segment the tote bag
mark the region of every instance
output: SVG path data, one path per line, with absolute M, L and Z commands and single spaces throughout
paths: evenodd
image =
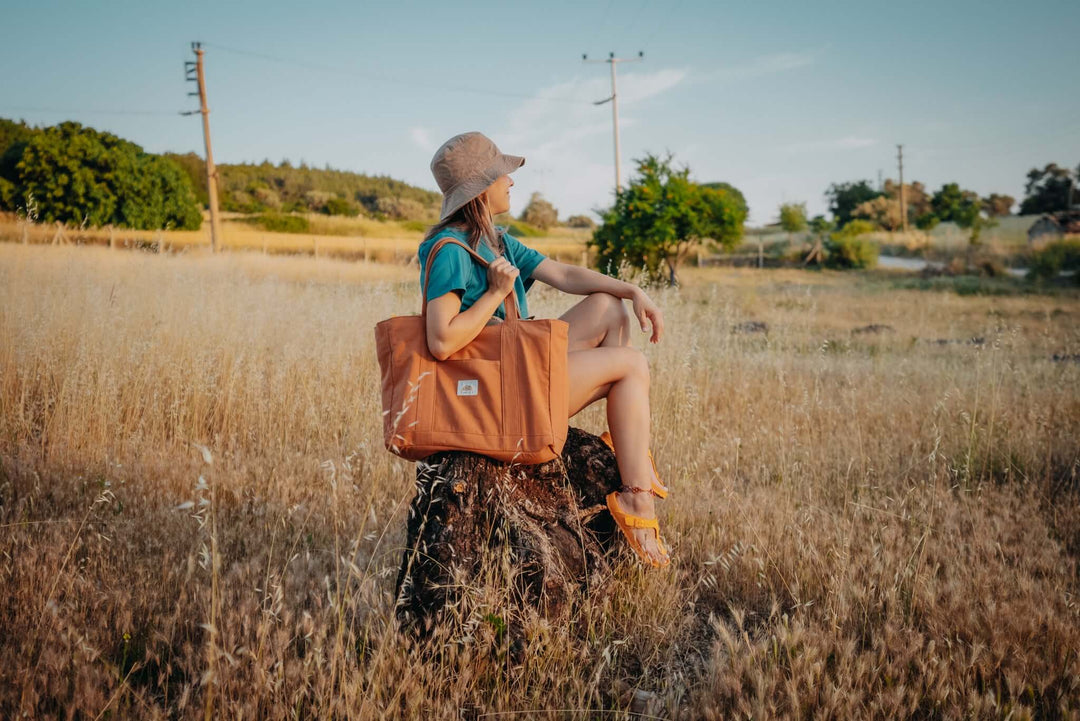
M 568 350 L 568 323 L 556 319 L 521 320 L 514 291 L 505 299 L 506 321 L 484 327 L 472 342 L 441 362 L 430 353 L 426 338 L 427 287 L 436 254 L 449 242 L 464 247 L 485 269 L 489 263 L 467 245 L 449 237 L 437 242 L 428 256 L 423 285 L 423 301 L 421 315 L 391 317 L 375 325 L 377 351 L 382 377 L 382 399 L 385 445 L 392 453 L 409 460 L 419 460 L 440 451 L 465 451 L 478 453 L 500 461 L 535 465 L 559 456 L 567 435 L 568 407 L 567 354 Z

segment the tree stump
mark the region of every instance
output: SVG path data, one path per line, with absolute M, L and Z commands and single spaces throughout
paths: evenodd
M 571 427 L 561 458 L 539 465 L 527 466 L 503 464 L 472 453 L 440 453 L 417 465 L 417 493 L 408 511 L 406 548 L 397 582 L 396 615 L 403 629 L 425 638 L 439 625 L 440 615 L 460 594 L 463 587 L 478 580 L 485 564 L 500 556 L 512 569 L 512 599 L 522 608 L 531 608 L 550 620 L 566 618 L 585 588 L 596 590 L 608 574 L 606 553 L 618 531 L 605 505 L 605 496 L 621 485 L 613 452 L 598 437 Z

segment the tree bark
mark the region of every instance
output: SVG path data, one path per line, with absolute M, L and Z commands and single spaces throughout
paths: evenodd
M 417 493 L 408 511 L 406 548 L 397 582 L 396 614 L 402 628 L 424 638 L 440 625 L 440 617 L 470 584 L 481 583 L 483 574 L 501 559 L 511 572 L 505 581 L 515 606 L 532 609 L 551 620 L 565 619 L 585 591 L 596 593 L 609 573 L 606 553 L 618 531 L 605 505 L 605 496 L 621 485 L 613 452 L 598 437 L 571 427 L 561 458 L 544 464 L 531 466 L 502 464 L 472 453 L 440 453 L 417 465 Z

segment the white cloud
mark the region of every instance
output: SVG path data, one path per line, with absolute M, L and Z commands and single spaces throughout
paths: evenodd
M 580 77 L 542 89 L 536 96 L 522 102 L 508 113 L 505 128 L 492 137 L 504 152 L 526 156 L 526 166 L 514 176 L 516 186 L 512 196 L 512 212 L 520 212 L 532 191 L 540 191 L 560 212 L 560 217 L 587 212 L 594 207 L 610 205 L 613 188 L 612 125 L 610 105 L 595 106 L 594 102 L 611 96 L 609 75 L 599 73 L 591 77 Z M 690 72 L 685 69 L 667 69 L 650 72 L 621 72 L 618 79 L 621 132 L 634 126 L 637 120 L 623 110 L 667 92 L 685 82 Z M 629 174 L 630 161 L 623 152 L 621 167 L 624 183 Z
M 760 56 L 747 63 L 720 68 L 706 75 L 700 77 L 699 80 L 705 82 L 718 80 L 723 81 L 735 81 L 781 73 L 809 66 L 815 63 L 819 54 L 818 50 L 806 52 L 789 52 L 772 54 Z
M 422 127 L 414 127 L 410 129 L 410 136 L 413 143 L 422 150 L 433 152 L 436 148 L 430 137 L 430 131 Z
M 879 141 L 874 138 L 870 138 L 854 136 L 848 136 L 841 138 L 795 143 L 784 146 L 780 150 L 792 153 L 815 152 L 864 149 L 876 145 Z

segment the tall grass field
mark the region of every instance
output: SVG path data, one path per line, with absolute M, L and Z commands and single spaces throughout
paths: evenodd
M 104 248 L 0 243 L 0 718 L 350 718 L 627 718 L 634 699 L 646 698 L 649 717 L 686 719 L 1079 718 L 1080 705 L 1080 295 L 1064 289 L 1053 294 L 967 295 L 902 287 L 886 276 L 783 270 L 690 268 L 680 289 L 654 289 L 668 324 L 663 343 L 645 348 L 652 369 L 653 451 L 671 496 L 657 506 L 674 562 L 663 570 L 646 569 L 618 552 L 611 576 L 585 595 L 571 624 L 509 612 L 499 588 L 471 587 L 432 647 L 418 648 L 396 631 L 392 605 L 416 470 L 384 450 L 373 327 L 380 319 L 419 310 L 417 268 L 399 264 L 249 253 L 119 252 Z M 537 287 L 529 296 L 535 314 L 557 316 L 577 299 Z M 524 661 L 512 661 L 501 639 L 508 622 L 526 639 Z M 606 429 L 600 403 L 570 422 L 592 433 Z

